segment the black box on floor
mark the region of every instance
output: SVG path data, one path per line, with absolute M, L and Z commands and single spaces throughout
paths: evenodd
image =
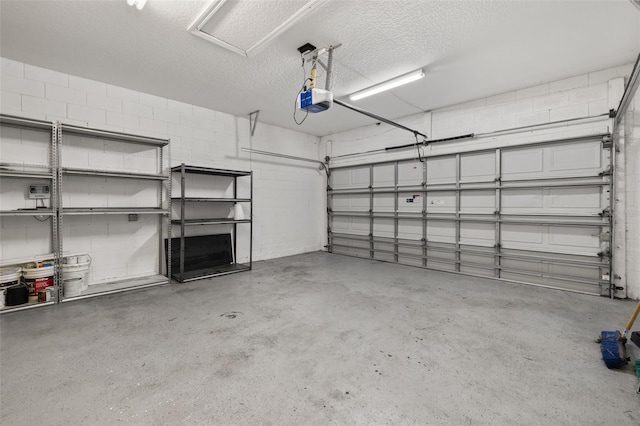
M 630 337 L 632 342 L 637 346 L 640 347 L 640 332 L 636 331 L 632 332 Z

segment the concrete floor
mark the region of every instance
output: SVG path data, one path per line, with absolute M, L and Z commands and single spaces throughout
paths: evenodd
M 601 330 L 622 329 L 634 303 L 437 272 L 318 252 L 256 263 L 253 271 L 204 281 L 160 287 L 1 316 L 1 421 L 2 425 L 149 424 L 339 424 L 640 425 L 640 395 L 635 394 L 636 378 L 631 368 L 611 372 L 604 367 L 595 339 Z

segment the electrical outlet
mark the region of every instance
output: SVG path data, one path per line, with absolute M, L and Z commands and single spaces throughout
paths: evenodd
M 138 221 L 138 214 L 129 214 L 128 217 L 128 221 L 131 222 Z
M 50 193 L 50 185 L 46 184 L 36 184 L 34 185 L 29 185 L 28 198 L 31 199 L 50 199 L 51 194 Z

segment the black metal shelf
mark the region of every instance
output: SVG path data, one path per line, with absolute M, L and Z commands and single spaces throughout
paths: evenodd
M 186 166 L 185 164 L 184 169 L 185 173 L 192 174 L 199 174 L 219 176 L 236 177 L 243 176 L 247 176 L 251 175 L 252 171 L 238 171 L 212 168 L 192 166 Z M 173 173 L 174 172 L 181 172 L 183 166 L 176 166 L 171 169 Z
M 203 279 L 240 272 L 251 270 L 251 264 L 235 263 L 234 264 L 224 265 L 196 270 L 183 273 L 181 278 L 179 274 L 172 274 L 173 279 L 180 282 L 186 282 Z
M 251 199 L 245 198 L 221 198 L 191 197 L 183 197 L 185 198 L 177 197 L 172 197 L 172 201 L 195 202 L 251 202 Z
M 251 219 L 246 219 L 240 220 L 230 219 L 216 218 L 214 219 L 190 219 L 184 220 L 185 226 L 200 225 L 223 224 L 251 223 Z M 178 224 L 183 223 L 180 219 L 173 219 L 171 223 Z
M 170 172 L 179 174 L 180 180 L 180 197 L 174 197 L 170 199 L 170 203 L 177 202 L 177 208 L 175 213 L 178 218 L 171 218 L 168 243 L 168 268 L 171 272 L 170 276 L 180 282 L 190 281 L 250 270 L 252 266 L 252 251 L 253 233 L 252 216 L 250 212 L 247 219 L 239 212 L 235 211 L 243 203 L 248 203 L 251 207 L 253 195 L 253 171 L 238 171 L 187 165 L 183 163 L 178 166 L 172 167 Z M 248 263 L 232 263 L 227 265 L 211 267 L 219 261 L 209 261 L 198 264 L 202 268 L 195 270 L 185 271 L 185 247 L 187 243 L 186 228 L 196 226 L 211 226 L 204 229 L 221 230 L 215 225 L 228 225 L 223 228 L 231 236 L 229 259 L 224 259 L 237 261 L 238 245 L 238 224 L 249 224 L 244 229 L 249 231 L 248 240 Z M 212 197 L 189 197 L 185 195 L 188 191 L 187 184 L 189 174 L 208 176 L 212 182 L 225 185 L 229 191 L 222 191 L 220 187 L 210 193 Z M 222 204 L 217 207 L 234 206 L 234 214 L 238 219 L 231 217 L 200 217 L 228 215 L 220 212 L 220 208 L 214 209 L 208 213 L 202 212 L 189 214 L 191 208 L 198 204 L 204 207 L 212 207 L 217 203 Z M 172 229 L 175 225 L 177 230 L 174 244 L 178 244 L 178 252 L 175 256 L 179 257 L 179 263 L 172 267 L 171 254 L 171 240 L 173 236 Z M 249 195 L 242 193 L 242 198 L 239 193 L 238 186 L 240 177 L 248 185 Z M 190 216 L 201 216 L 193 219 L 186 219 Z M 244 240 L 245 234 L 240 236 Z M 230 179 L 218 179 L 221 177 Z

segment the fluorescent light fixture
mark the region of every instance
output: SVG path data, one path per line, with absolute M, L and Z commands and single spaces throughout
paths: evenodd
M 145 5 L 147 1 L 148 0 L 127 0 L 127 4 L 130 6 L 135 6 L 139 10 L 141 10 Z
M 381 83 L 375 85 L 363 90 L 354 93 L 349 96 L 350 100 L 354 101 L 395 88 L 420 79 L 425 75 L 422 69 L 417 70 Z

